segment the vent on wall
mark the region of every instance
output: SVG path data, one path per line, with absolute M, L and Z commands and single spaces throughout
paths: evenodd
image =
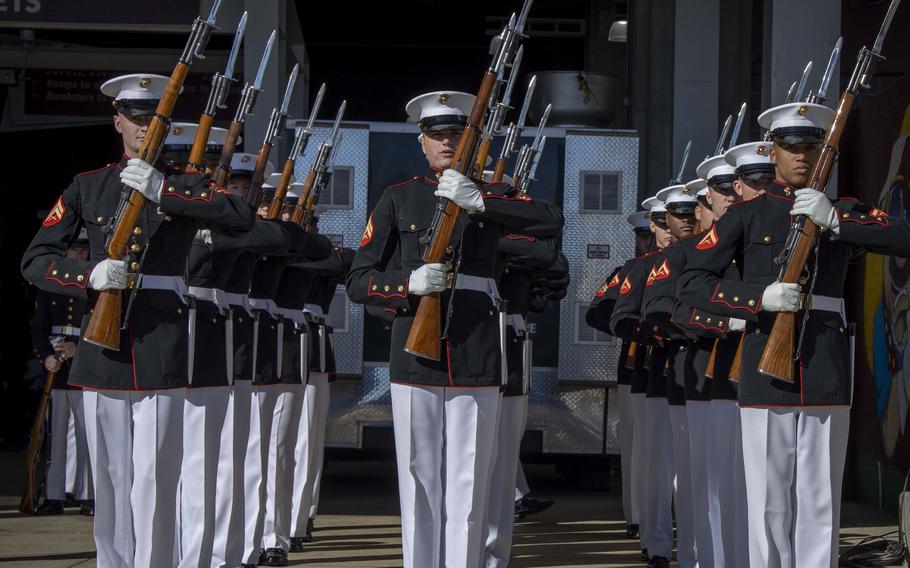
M 580 171 L 580 213 L 616 213 L 620 212 L 621 197 L 620 192 L 622 181 L 622 172 L 616 171 Z
M 325 194 L 319 195 L 319 204 L 321 208 L 330 209 L 353 209 L 353 194 L 354 168 L 351 166 L 334 166 L 329 185 L 326 189 Z
M 327 319 L 327 324 L 332 328 L 334 333 L 349 333 L 349 300 L 344 287 L 339 285 L 331 302 Z
M 584 345 L 612 345 L 616 343 L 615 337 L 589 326 L 585 320 L 585 314 L 590 304 L 578 302 L 575 305 L 575 344 Z

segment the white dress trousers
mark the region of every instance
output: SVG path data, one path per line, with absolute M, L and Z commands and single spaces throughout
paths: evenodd
M 253 540 L 260 502 L 261 461 L 259 408 L 257 400 L 253 397 L 251 380 L 235 380 L 232 389 L 233 404 L 232 465 L 219 465 L 219 469 L 223 467 L 229 467 L 233 469 L 231 507 L 226 548 L 226 567 L 238 566 L 242 563 L 252 563 L 258 560 L 258 542 L 254 544 Z
M 673 519 L 672 514 L 674 471 L 674 450 L 669 406 L 666 398 L 653 397 L 645 398 L 646 414 L 646 426 L 644 438 L 648 441 L 646 450 L 647 472 L 645 491 L 646 501 L 645 512 L 641 519 L 640 530 L 641 548 L 647 550 L 650 556 L 660 556 L 671 559 L 673 545 Z
M 693 526 L 698 562 L 702 566 L 717 566 L 714 553 L 715 547 L 715 538 L 720 539 L 720 529 L 719 504 L 717 496 L 717 487 L 715 459 L 713 414 L 710 401 L 696 400 L 686 400 L 686 406 L 688 435 L 691 491 L 693 507 Z
M 405 568 L 474 568 L 481 566 L 484 549 L 484 526 L 501 397 L 497 387 L 456 388 L 408 385 L 392 383 L 391 392 L 401 511 L 403 559 Z
M 183 459 L 182 463 L 180 500 L 180 568 L 203 567 L 219 568 L 226 563 L 226 553 L 233 496 L 233 405 L 232 388 L 228 386 L 213 386 L 187 389 L 184 413 Z
M 294 478 L 293 483 L 290 537 L 301 537 L 305 535 L 308 520 L 314 506 L 315 484 L 317 477 L 317 460 L 323 449 L 319 439 L 319 394 L 328 390 L 328 375 L 311 371 L 303 399 L 302 413 L 298 422 L 298 429 L 294 454 Z
M 688 417 L 685 405 L 669 405 L 669 415 L 672 432 L 674 467 L 676 478 L 676 491 L 674 502 L 677 536 L 677 562 L 681 568 L 693 568 L 698 565 L 696 560 L 694 518 L 688 428 Z
M 618 429 L 620 448 L 623 514 L 627 525 L 639 524 L 639 504 L 633 492 L 632 457 L 634 445 L 634 430 L 631 399 L 631 385 L 619 384 L 616 391 L 619 410 L 619 420 Z
M 749 566 L 747 517 L 748 518 L 740 420 L 740 410 L 735 400 L 716 399 L 711 401 L 714 423 L 717 491 L 721 531 L 714 541 L 715 566 L 733 568 Z
M 517 474 L 515 494 L 515 501 L 518 501 L 530 493 L 529 485 L 525 474 L 523 470 L 523 466 L 519 459 L 517 470 Z
M 50 500 L 64 500 L 66 492 L 72 492 L 76 500 L 88 500 L 93 498 L 90 459 L 86 437 L 84 408 L 82 390 L 76 389 L 51 389 L 50 431 L 50 463 L 47 471 L 46 486 L 46 498 Z
M 509 563 L 513 533 L 515 506 L 513 498 L 519 465 L 519 458 L 521 442 L 524 433 L 528 409 L 528 395 L 503 397 L 500 410 L 498 440 L 494 458 L 494 465 L 490 484 L 485 539 L 484 567 L 489 568 L 505 568 Z
M 327 425 L 330 406 L 330 399 L 331 383 L 326 379 L 325 383 L 317 383 L 316 394 L 316 418 L 315 423 L 316 427 L 316 449 L 315 460 L 313 464 L 314 475 L 313 496 L 309 514 L 309 519 L 315 519 L 317 514 L 323 473 L 324 453 Z
M 265 483 L 265 503 L 262 526 L 262 548 L 278 548 L 289 552 L 292 521 L 292 501 L 295 468 L 294 455 L 305 390 L 303 384 L 283 384 L 276 386 L 278 390 L 278 398 L 273 407 L 273 420 L 269 438 L 263 436 L 263 440 L 268 439 L 267 456 L 267 466 L 263 476 Z
M 640 528 L 639 535 L 643 535 L 641 528 L 646 522 L 645 518 L 649 496 L 648 487 L 648 457 L 649 443 L 646 435 L 647 425 L 647 414 L 646 395 L 642 393 L 630 393 L 628 401 L 630 420 L 629 424 L 632 431 L 632 448 L 630 454 L 630 471 L 628 484 L 632 493 L 633 510 L 637 510 Z M 643 541 L 640 548 L 645 548 Z M 622 483 L 626 484 L 625 477 Z
M 749 513 L 749 549 L 751 566 L 774 568 L 809 567 L 816 568 L 837 567 L 841 490 L 849 429 L 850 410 L 848 406 L 804 407 L 741 408 L 743 450 Z
M 87 427 L 95 490 L 95 507 L 94 530 L 98 566 L 105 568 L 157 568 L 174 564 L 176 512 L 182 451 L 182 424 L 185 388 L 154 391 L 93 391 L 86 399 L 87 416 Z

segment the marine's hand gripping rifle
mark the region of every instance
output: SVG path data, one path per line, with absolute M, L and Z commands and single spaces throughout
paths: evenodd
M 154 163 L 165 140 L 174 106 L 185 81 L 190 66 L 195 59 L 204 59 L 203 53 L 213 30 L 221 0 L 216 0 L 207 19 L 197 17 L 193 23 L 189 38 L 170 77 L 162 97 L 157 106 L 155 114 L 149 126 L 141 149 L 137 157 L 149 163 Z M 100 291 L 90 319 L 83 336 L 84 340 L 107 349 L 120 350 L 122 291 L 118 289 Z M 136 227 L 139 216 L 148 200 L 137 190 L 129 190 L 127 199 L 121 203 L 114 226 L 107 243 L 108 259 L 121 260 L 126 254 L 128 243 Z
M 515 52 L 523 37 L 524 28 L 532 0 L 525 0 L 520 16 L 504 28 L 491 64 L 484 75 L 450 168 L 467 176 L 474 165 L 484 119 L 497 79 L 504 67 L 513 61 Z M 407 353 L 439 361 L 441 350 L 441 293 L 432 293 L 421 297 L 404 349 Z M 440 198 L 435 222 L 431 230 L 429 244 L 422 259 L 427 263 L 440 263 L 447 252 L 461 210 L 454 202 Z
M 854 100 L 861 90 L 870 88 L 869 80 L 878 61 L 884 59 L 881 55 L 881 48 L 900 0 L 892 0 L 872 50 L 864 47 L 860 50 L 857 63 L 850 80 L 838 104 L 834 121 L 827 134 L 822 151 L 813 171 L 808 187 L 821 191 L 826 187 L 837 158 L 839 144 Z M 795 382 L 795 361 L 799 359 L 799 346 L 794 349 L 797 312 L 778 312 L 758 366 L 760 373 L 791 383 Z M 796 284 L 806 271 L 810 254 L 818 243 L 819 228 L 808 218 L 800 216 L 793 221 L 787 241 L 778 261 L 782 265 L 778 281 Z

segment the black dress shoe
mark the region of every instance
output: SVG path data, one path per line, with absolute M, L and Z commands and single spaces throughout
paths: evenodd
M 548 499 L 539 500 L 526 496 L 515 502 L 515 511 L 516 517 L 521 518 L 525 516 L 539 513 L 551 507 L 555 502 L 555 501 Z
M 629 524 L 626 528 L 626 539 L 637 539 L 640 537 L 639 532 L 639 524 Z
M 289 552 L 294 553 L 299 553 L 304 552 L 305 537 L 290 537 L 290 548 Z
M 94 500 L 84 500 L 80 502 L 80 514 L 84 516 L 89 516 L 94 517 Z
M 641 549 L 640 554 L 640 559 L 643 561 L 647 562 L 649 559 L 649 557 L 647 549 Z
M 310 518 L 307 523 L 306 532 L 304 538 L 303 536 L 304 542 L 312 542 L 313 539 L 312 534 L 315 529 L 314 523 L 314 519 Z
M 288 566 L 288 557 L 287 552 L 279 548 L 268 548 L 260 555 L 259 564 L 263 566 Z
M 45 500 L 43 504 L 37 508 L 36 513 L 38 515 L 61 515 L 64 513 L 63 500 Z
M 243 563 L 240 566 L 240 568 L 256 568 L 256 566 L 255 564 Z
M 654 556 L 649 560 L 648 564 L 648 568 L 669 568 L 669 561 L 667 558 L 660 556 Z

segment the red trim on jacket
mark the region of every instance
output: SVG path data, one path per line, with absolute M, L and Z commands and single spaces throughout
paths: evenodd
M 696 320 L 695 318 L 698 313 L 698 309 L 693 309 L 692 313 L 690 317 L 689 324 L 693 326 L 700 327 L 706 330 L 715 330 L 723 333 L 723 332 L 727 331 L 723 325 L 717 326 L 711 326 L 704 324 L 700 321 Z M 724 318 L 720 318 L 722 322 Z
M 387 189 L 391 189 L 401 187 L 405 185 L 409 184 L 421 178 L 423 176 L 417 176 L 409 180 L 388 186 Z
M 115 165 L 120 165 L 111 163 L 103 167 L 79 173 L 76 174 L 76 177 L 90 174 L 100 172 L 104 170 L 108 169 Z
M 720 283 L 718 283 L 713 294 L 712 295 L 711 302 L 725 305 L 731 309 L 742 309 L 748 311 L 752 313 L 756 313 L 760 310 L 761 301 L 756 302 L 756 306 L 753 308 L 746 306 L 738 306 L 730 303 L 723 299 L 716 298 L 719 291 Z
M 396 292 L 397 293 L 386 294 L 379 292 L 372 292 L 372 284 L 373 280 L 371 276 L 368 285 L 368 297 L 373 296 L 378 296 L 383 298 L 388 299 L 396 297 L 406 298 L 407 294 L 409 279 L 410 278 L 406 279 L 404 287 L 404 292 L 400 293 Z
M 538 239 L 532 236 L 512 234 L 507 234 L 509 235 L 505 235 L 505 238 L 511 240 L 525 240 L 530 242 L 534 242 Z
M 80 288 L 85 289 L 88 284 L 89 279 L 90 271 L 86 274 L 82 284 L 77 281 L 73 282 L 65 282 L 51 275 L 52 271 L 53 271 L 57 261 L 52 261 L 52 262 L 45 275 L 45 279 L 57 282 L 58 283 L 63 286 L 75 286 Z

